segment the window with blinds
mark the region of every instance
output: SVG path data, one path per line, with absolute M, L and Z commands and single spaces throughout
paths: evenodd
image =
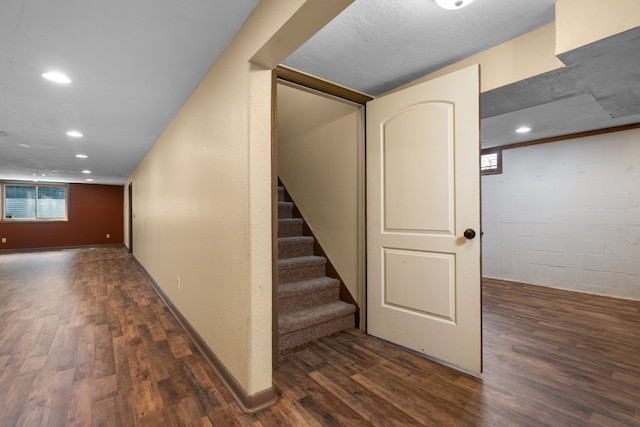
M 4 183 L 1 184 L 3 192 L 3 220 L 7 221 L 16 220 L 67 220 L 67 201 L 68 185 L 34 184 L 24 184 Z
M 488 174 L 498 174 L 502 173 L 502 154 L 501 150 L 497 150 L 487 151 L 483 150 L 481 157 L 481 172 L 483 175 Z

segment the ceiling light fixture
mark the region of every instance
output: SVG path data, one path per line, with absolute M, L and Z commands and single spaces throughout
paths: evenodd
M 93 179 L 89 178 L 85 180 L 88 182 L 93 182 Z
M 83 170 L 82 173 L 85 174 L 91 174 L 91 171 L 89 170 Z
M 526 133 L 531 131 L 532 129 L 530 127 L 526 126 L 522 126 L 517 129 L 516 130 L 517 133 Z
M 67 84 L 71 83 L 71 79 L 67 76 L 64 74 L 57 72 L 45 72 L 41 74 L 42 77 L 50 81 L 62 84 Z
M 472 0 L 435 0 L 435 1 L 441 8 L 449 10 L 460 9 L 468 5 L 474 1 Z
M 83 136 L 83 134 L 77 131 L 73 130 L 66 132 L 67 135 L 73 137 L 78 138 Z
M 89 156 L 82 154 L 76 154 L 75 157 L 85 159 Z

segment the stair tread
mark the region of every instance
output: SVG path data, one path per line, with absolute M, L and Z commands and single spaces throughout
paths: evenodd
M 279 321 L 279 331 L 281 334 L 295 331 L 309 327 L 334 319 L 350 315 L 355 312 L 355 305 L 340 301 L 322 305 L 315 307 L 293 312 L 280 316 Z
M 326 263 L 326 259 L 327 258 L 313 255 L 308 255 L 310 256 L 296 257 L 292 258 L 280 259 L 278 261 L 279 268 L 284 268 L 282 269 L 290 268 L 294 268 L 299 267 L 305 265 L 314 265 Z
M 290 236 L 286 237 L 279 237 L 278 240 L 281 243 L 305 242 L 313 242 L 314 238 L 313 236 Z
M 279 285 L 278 290 L 279 296 L 280 298 L 293 296 L 311 292 L 315 292 L 334 287 L 339 287 L 340 280 L 325 276 L 323 277 Z
M 303 223 L 303 218 L 297 217 L 291 217 L 289 218 L 278 218 L 278 221 L 287 222 Z

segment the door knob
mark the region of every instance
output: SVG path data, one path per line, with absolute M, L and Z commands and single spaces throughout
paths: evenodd
M 465 238 L 469 240 L 473 239 L 476 235 L 476 232 L 472 229 L 466 229 L 463 234 Z

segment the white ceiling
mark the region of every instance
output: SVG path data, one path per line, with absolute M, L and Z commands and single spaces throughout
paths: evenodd
M 89 176 L 98 184 L 123 184 L 257 4 L 259 0 L 58 0 L 54 1 L 2 0 L 0 4 L 0 179 L 39 180 L 48 181 L 83 182 Z M 433 0 L 356 0 L 353 4 L 285 61 L 286 65 L 357 90 L 376 95 L 482 50 L 515 37 L 554 20 L 554 0 L 477 0 L 464 9 L 452 11 L 440 9 Z M 517 85 L 483 94 L 483 145 L 509 142 L 500 140 L 514 113 L 523 114 L 546 103 L 574 109 L 580 100 L 605 104 L 590 87 L 580 84 L 569 95 L 583 97 L 569 103 L 568 96 L 529 102 L 535 89 L 548 84 L 563 85 L 567 76 L 553 76 L 555 80 L 544 77 L 523 88 Z M 63 87 L 46 81 L 39 74 L 50 69 L 65 71 L 74 82 Z M 85 133 L 82 139 L 73 139 L 64 134 L 72 128 Z M 574 82 L 582 79 L 580 72 L 592 71 L 584 67 L 572 76 Z M 584 128 L 584 122 L 569 120 L 574 128 Z M 87 159 L 75 158 L 78 153 L 89 155 Z M 632 59 L 628 70 L 638 69 Z M 82 174 L 83 169 L 92 170 L 91 176 Z M 609 95 L 606 102 L 616 104 Z
M 0 5 L 0 179 L 34 180 L 34 172 L 41 181 L 84 182 L 89 176 L 96 183 L 123 184 L 182 105 L 257 4 L 259 0 L 63 0 L 47 1 L 25 0 L 1 0 Z M 44 80 L 39 74 L 51 69 L 63 71 L 72 79 L 71 85 L 59 85 Z M 77 129 L 85 135 L 76 140 L 65 135 L 69 129 Z M 88 155 L 87 159 L 75 158 L 78 153 Z M 93 171 L 90 176 L 81 173 L 85 169 Z
M 372 95 L 377 95 L 493 46 L 516 37 L 555 20 L 555 0 L 476 0 L 466 7 L 456 10 L 446 10 L 439 7 L 434 0 L 356 0 L 339 16 L 326 26 L 292 55 L 284 61 L 285 65 Z

